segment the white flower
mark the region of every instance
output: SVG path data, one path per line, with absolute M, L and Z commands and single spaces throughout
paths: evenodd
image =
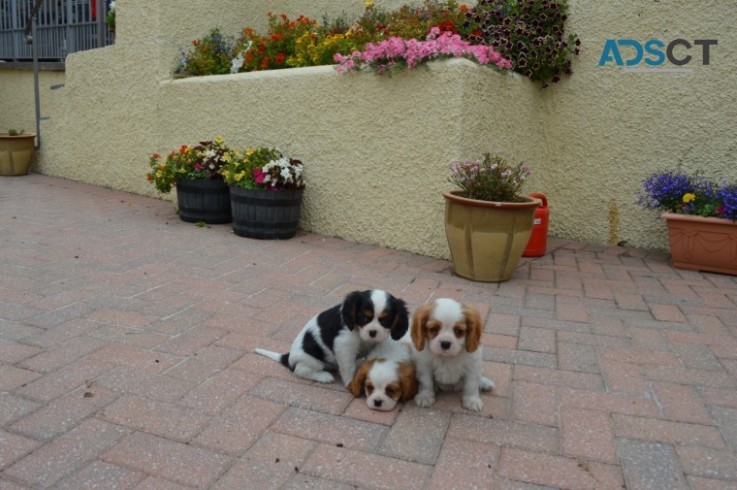
M 234 58 L 231 62 L 231 71 L 230 69 L 231 74 L 233 74 L 238 73 L 244 62 L 243 54 L 239 53 L 237 57 Z
M 289 168 L 282 168 L 280 175 L 285 182 L 286 183 L 291 183 L 292 181 L 292 175 Z
M 249 40 L 247 46 L 240 52 L 238 54 L 235 58 L 231 60 L 231 74 L 238 73 L 242 67 L 244 62 L 244 53 L 248 52 L 252 48 L 253 42 Z

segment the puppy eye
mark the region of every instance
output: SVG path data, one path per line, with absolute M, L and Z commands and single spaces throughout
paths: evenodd
M 367 309 L 363 311 L 363 317 L 370 321 L 373 317 L 373 313 L 372 311 Z
M 438 334 L 440 330 L 440 326 L 436 325 L 429 325 L 427 328 L 428 337 L 433 338 L 438 335 Z
M 365 389 L 367 394 L 370 395 L 372 394 L 374 390 L 374 386 L 370 383 L 368 381 L 365 385 Z
M 459 338 L 463 337 L 465 334 L 465 329 L 461 327 L 457 326 L 453 329 L 455 337 Z
M 397 387 L 393 385 L 390 385 L 386 387 L 385 392 L 388 397 L 393 398 L 397 398 L 399 391 L 398 387 Z
M 391 324 L 390 317 L 387 313 L 382 313 L 379 317 L 378 319 L 380 324 L 385 327 L 389 327 Z

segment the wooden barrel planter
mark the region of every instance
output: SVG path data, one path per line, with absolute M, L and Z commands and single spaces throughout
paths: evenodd
M 221 224 L 230 223 L 232 219 L 229 186 L 221 179 L 201 179 L 197 180 L 183 180 L 177 181 L 176 187 L 179 212 L 180 219 L 186 222 L 204 222 L 210 224 Z
M 244 237 L 260 239 L 287 239 L 293 237 L 297 232 L 304 189 L 292 190 L 276 190 L 246 189 L 235 187 L 230 188 L 233 228 L 235 234 Z

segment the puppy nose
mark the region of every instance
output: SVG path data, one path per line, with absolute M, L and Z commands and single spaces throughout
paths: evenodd
M 381 399 L 378 399 L 374 400 L 374 402 L 375 407 L 381 407 L 381 406 L 383 402 Z
M 373 338 L 376 337 L 377 333 L 375 330 L 371 330 L 370 332 L 369 330 L 369 336 Z
M 443 350 L 448 350 L 451 346 L 451 342 L 449 341 L 441 341 L 440 345 Z

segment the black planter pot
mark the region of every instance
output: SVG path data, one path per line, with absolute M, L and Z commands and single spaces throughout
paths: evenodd
M 180 220 L 187 222 L 204 222 L 210 224 L 219 224 L 230 223 L 232 219 L 229 186 L 221 179 L 202 179 L 198 180 L 179 180 L 176 185 Z
M 233 227 L 234 233 L 240 236 L 259 239 L 285 239 L 293 237 L 297 232 L 303 193 L 304 189 L 284 191 L 241 189 L 237 187 L 231 187 L 230 191 Z

